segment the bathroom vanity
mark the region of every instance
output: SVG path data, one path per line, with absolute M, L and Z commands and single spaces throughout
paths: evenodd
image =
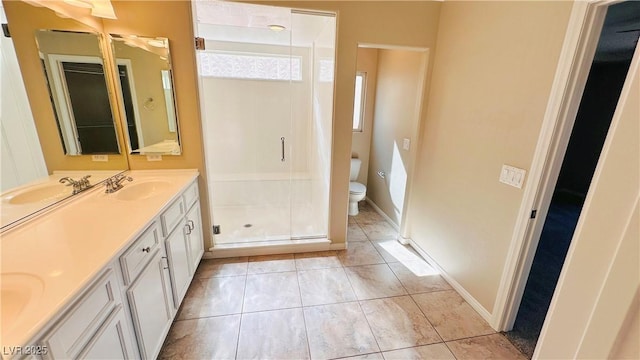
M 0 279 L 2 302 L 1 346 L 3 358 L 65 359 L 70 358 L 156 358 L 204 252 L 198 187 L 196 170 L 163 170 L 159 171 L 131 171 L 126 174 L 134 179 L 115 192 L 106 194 L 103 186 L 89 191 L 49 212 L 2 233 L 0 241 L 2 258 Z

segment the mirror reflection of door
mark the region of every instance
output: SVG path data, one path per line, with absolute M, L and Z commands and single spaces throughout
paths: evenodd
M 115 153 L 119 152 L 115 128 L 112 118 L 112 114 L 105 79 L 103 65 L 98 63 L 66 62 L 61 62 L 66 87 L 72 112 L 71 121 L 75 123 L 75 127 L 80 153 L 90 154 L 101 153 Z
M 54 116 L 57 122 L 64 150 L 66 155 L 111 154 L 120 154 L 120 146 L 117 135 L 110 96 L 105 75 L 104 61 L 100 35 L 95 33 L 51 30 L 37 30 L 35 36 L 47 86 L 52 100 Z
M 126 117 L 127 133 L 130 143 L 132 149 L 138 149 L 144 145 L 139 142 L 143 141 L 142 136 L 138 131 L 137 123 L 139 118 L 135 109 L 133 99 L 131 82 L 132 78 L 129 73 L 130 72 L 130 68 L 123 64 L 118 64 L 118 70 L 120 85 L 121 85 L 122 95 Z
M 117 65 L 119 79 L 116 88 L 120 91 L 118 95 L 121 106 L 124 110 L 123 114 L 126 118 L 122 123 L 128 130 L 124 132 L 129 141 L 129 153 L 138 154 L 180 155 L 181 151 L 179 141 L 177 118 L 171 73 L 171 65 L 169 51 L 169 42 L 167 38 L 129 35 L 110 34 L 113 56 Z

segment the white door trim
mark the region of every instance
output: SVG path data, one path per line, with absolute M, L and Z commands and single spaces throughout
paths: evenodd
M 66 80 L 62 64 L 64 62 L 68 62 L 87 63 L 104 65 L 101 58 L 93 56 L 86 56 L 63 54 L 47 54 L 47 62 L 49 63 L 53 86 L 51 89 L 54 100 L 57 104 L 57 113 L 58 119 L 68 155 L 80 155 L 82 149 L 78 138 L 77 129 Z
M 622 0 L 592 0 L 574 2 L 567 29 L 544 119 L 529 173 L 528 185 L 524 190 L 523 200 L 520 207 L 494 307 L 491 325 L 498 331 L 510 331 L 514 324 L 550 203 L 569 140 L 604 21 L 607 7 Z M 537 210 L 536 219 L 530 219 L 531 210 Z
M 124 113 L 125 120 L 126 118 L 126 112 L 124 104 L 124 95 L 121 86 L 118 65 L 124 65 L 127 73 L 127 80 L 129 83 L 131 99 L 135 118 L 134 120 L 136 127 L 136 133 L 138 137 L 138 149 L 133 149 L 131 146 L 131 139 L 129 138 L 128 123 L 126 120 L 124 126 L 126 130 L 124 132 L 128 142 L 129 152 L 132 153 L 134 151 L 144 147 L 144 139 L 143 137 L 141 119 L 138 104 L 138 98 L 136 92 L 136 87 L 134 78 L 132 61 L 129 59 L 118 58 L 116 61 L 116 73 L 118 73 L 117 80 L 117 86 L 120 87 L 119 100 Z

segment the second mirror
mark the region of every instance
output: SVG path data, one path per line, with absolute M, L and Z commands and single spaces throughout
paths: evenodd
M 125 133 L 128 140 L 130 154 L 141 154 L 181 155 L 172 78 L 168 38 L 154 38 L 131 35 L 123 35 L 111 34 L 112 48 L 118 74 L 117 85 L 120 89 L 119 99 L 124 112 L 126 123 Z

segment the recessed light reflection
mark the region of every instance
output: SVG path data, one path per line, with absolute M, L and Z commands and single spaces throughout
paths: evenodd
M 51 272 L 47 275 L 50 277 L 57 277 L 63 274 L 63 271 L 61 270 L 55 270 Z
M 278 32 L 282 31 L 286 29 L 285 26 L 276 24 L 271 24 L 273 25 L 268 25 L 268 28 L 273 31 Z

